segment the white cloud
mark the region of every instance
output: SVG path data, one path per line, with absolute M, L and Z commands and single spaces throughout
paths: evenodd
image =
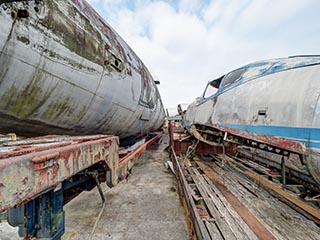
M 201 0 L 180 0 L 178 5 L 179 7 L 179 11 L 184 12 L 192 13 L 196 13 L 202 9 L 206 4 L 205 5 L 205 1 Z
M 169 0 L 139 0 L 135 1 L 123 0 L 103 0 L 104 12 L 103 17 L 113 26 L 151 70 L 161 80 L 160 91 L 166 107 L 174 107 L 179 103 L 190 102 L 202 93 L 207 81 L 224 73 L 253 61 L 274 57 L 280 57 L 297 54 L 319 54 L 320 28 L 319 24 L 320 18 L 316 10 L 320 8 L 320 2 L 316 0 L 307 0 L 303 1 L 297 0 L 278 1 L 270 0 L 249 0 L 245 1 L 229 0 L 204 1 L 198 0 L 181 0 L 176 4 Z

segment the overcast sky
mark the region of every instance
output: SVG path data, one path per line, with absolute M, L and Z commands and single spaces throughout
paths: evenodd
M 161 83 L 159 89 L 166 108 L 176 107 L 178 103 L 190 103 L 197 97 L 201 95 L 208 81 L 248 63 L 258 60 L 304 54 L 320 54 L 320 0 L 314 0 L 162 0 L 88 0 L 97 11 L 122 37 L 132 48 L 147 66 L 151 73 L 157 77 Z

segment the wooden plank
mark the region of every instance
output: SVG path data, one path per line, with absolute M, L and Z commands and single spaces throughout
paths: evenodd
M 213 197 L 213 196 L 218 193 L 213 193 L 206 185 L 202 179 L 201 181 L 201 176 L 197 175 L 190 170 L 192 169 L 189 169 L 190 173 L 200 192 L 210 212 L 214 218 L 219 228 L 225 239 L 232 240 L 243 235 L 240 231 L 236 229 L 236 224 L 228 224 L 227 219 L 227 218 L 231 218 L 225 213 L 227 212 L 225 208 L 217 199 Z M 229 222 L 233 222 L 235 221 L 231 221 Z
M 205 161 L 218 175 L 221 182 L 242 202 L 259 220 L 274 235 L 276 239 L 290 239 L 309 240 L 318 239 L 320 232 L 320 228 L 313 222 L 309 221 L 299 214 L 292 208 L 290 206 L 286 205 L 284 201 L 280 201 L 277 197 L 272 195 L 263 185 L 242 173 L 235 167 L 228 164 L 222 169 L 219 165 L 212 161 Z
M 273 183 L 263 178 L 249 169 L 245 167 L 236 161 L 229 157 L 225 156 L 225 157 L 229 162 L 238 167 L 240 171 L 251 178 L 255 181 L 259 182 L 262 185 L 267 189 L 271 190 L 273 192 L 290 206 L 308 218 L 320 225 L 320 211 L 319 211 L 313 207 L 285 191 L 283 190 Z
M 248 239 L 253 240 L 258 239 L 256 235 L 254 233 L 240 216 L 234 209 L 228 201 L 223 195 L 218 188 L 216 188 L 212 182 L 210 180 L 204 173 L 202 176 L 208 185 L 213 191 L 215 193 L 220 193 L 215 195 L 219 201 L 218 200 L 215 204 L 219 204 L 219 209 L 226 209 L 223 214 L 229 214 L 231 218 L 226 218 L 226 220 L 231 228 L 236 227 L 238 227 L 238 229 L 241 233 L 243 235 L 242 238 L 244 239 Z M 222 176 L 226 177 L 226 174 Z M 241 235 L 238 233 L 237 232 L 238 235 L 235 236 Z
M 252 180 L 245 175 L 241 174 L 231 167 L 227 166 L 229 168 L 221 169 L 214 168 L 214 170 L 222 170 L 224 178 L 219 180 L 228 181 L 225 183 L 229 188 L 229 190 L 233 192 L 238 198 L 272 233 L 277 239 L 283 239 L 285 235 L 287 239 L 300 239 L 305 240 L 310 239 L 317 239 L 315 232 L 315 229 L 319 234 L 320 229 L 316 230 L 316 226 L 313 224 L 311 225 L 303 221 L 297 219 L 297 214 L 294 209 L 272 196 L 264 187 L 257 182 L 254 187 L 252 184 Z M 249 187 L 252 186 L 250 190 L 254 192 L 257 196 L 247 195 L 251 193 L 242 190 L 242 185 Z M 304 237 L 301 237 L 303 231 Z M 239 181 L 243 184 L 239 185 Z
M 217 175 L 209 166 L 204 163 L 200 161 L 196 161 L 197 163 L 202 169 L 206 174 L 206 175 L 221 192 L 235 210 L 242 218 L 259 239 L 269 240 L 274 240 L 276 239 L 268 230 L 242 203 L 238 200 L 236 196 L 231 193 L 218 179 Z
M 251 240 L 258 240 L 258 238 L 252 230 L 246 223 L 243 219 L 237 212 L 229 202 L 223 195 L 222 192 L 220 196 L 219 194 L 219 198 L 234 220 L 238 225 L 241 230 L 241 232 Z M 206 182 L 210 182 L 210 186 L 212 187 L 215 192 L 219 191 L 213 184 L 207 176 L 204 176 L 204 178 L 208 181 Z M 233 223 L 228 223 L 231 224 Z
M 210 235 L 211 239 L 216 240 L 224 240 L 224 239 L 221 235 L 220 231 L 219 230 L 214 222 L 211 222 L 204 220 L 204 223 L 207 228 Z

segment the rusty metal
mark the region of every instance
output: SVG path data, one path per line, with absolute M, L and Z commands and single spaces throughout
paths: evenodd
M 143 144 L 124 156 L 119 160 L 119 179 L 120 181 L 126 178 L 130 173 L 132 168 L 135 163 L 135 162 L 146 150 L 149 147 L 161 138 L 162 134 L 161 132 L 157 132 L 153 137 Z
M 190 127 L 193 131 L 193 135 L 197 131 L 196 137 L 201 136 L 199 140 L 203 141 L 209 145 L 213 146 L 217 146 L 222 145 L 223 142 L 227 142 L 233 144 L 237 144 L 250 146 L 254 147 L 268 151 L 273 152 L 280 154 L 281 153 L 287 155 L 290 153 L 288 152 L 304 155 L 302 154 L 306 154 L 306 148 L 303 143 L 282 138 L 255 133 L 237 129 L 233 128 L 225 127 L 219 125 L 213 124 L 197 124 Z M 209 132 L 213 136 L 219 139 L 220 143 L 215 143 L 203 138 L 199 131 Z M 211 130 L 202 130 L 206 128 Z
M 177 154 L 181 154 L 186 152 L 189 146 L 190 147 L 193 143 L 191 141 L 195 139 L 189 134 L 184 132 L 183 127 L 175 122 L 170 122 L 169 126 L 170 142 L 174 149 Z M 200 154 L 219 154 L 224 152 L 230 154 L 235 154 L 236 150 L 235 146 L 231 145 L 225 147 L 225 150 L 223 150 L 223 146 L 211 146 L 203 142 L 198 142 L 194 152 Z
M 97 226 L 101 218 L 103 213 L 106 206 L 106 203 L 104 194 L 101 188 L 100 183 L 98 178 L 98 174 L 95 170 L 94 172 L 90 174 L 93 176 L 96 182 L 97 187 L 102 201 L 102 206 L 98 216 L 96 220 L 93 228 L 90 234 L 89 239 L 89 240 L 93 239 L 93 236 Z
M 266 149 L 267 145 L 268 146 L 276 147 L 277 148 L 286 150 L 292 152 L 292 153 L 305 154 L 306 149 L 303 143 L 286 139 L 282 138 L 265 135 L 236 129 L 234 128 L 223 127 L 218 125 L 212 125 L 212 127 L 223 132 L 227 132 L 229 134 L 253 141 L 259 143 L 264 144 Z
M 17 157 L 14 153 L 7 158 L 0 159 L 0 212 L 26 202 L 54 188 L 67 179 L 97 163 L 101 162 L 105 162 L 113 174 L 111 181 L 116 185 L 118 162 L 118 137 L 110 136 L 95 136 L 88 138 L 69 138 L 71 144 L 62 146 L 58 143 L 52 145 L 48 148 L 36 147 L 31 145 L 25 147 L 33 150 Z
M 97 186 L 103 202 L 103 206 L 90 236 L 92 236 L 105 206 L 104 196 L 99 186 L 100 182 L 106 182 L 111 187 L 127 177 L 136 161 L 146 149 L 162 136 L 161 131 L 149 135 L 148 141 L 139 146 L 133 145 L 127 149 L 134 149 L 119 160 L 119 137 L 103 135 L 77 137 L 63 136 L 51 136 L 21 140 L 14 142 L 2 143 L 0 150 L 2 154 L 0 160 L 0 169 L 1 173 L 0 180 L 0 212 L 8 210 L 8 223 L 14 226 L 18 226 L 21 232 L 25 232 L 25 239 L 34 238 L 58 239 L 64 234 L 64 214 L 63 205 L 85 190 L 90 190 Z
M 203 208 L 196 205 L 194 197 L 196 197 L 192 193 L 192 188 L 188 183 L 185 176 L 186 171 L 181 168 L 178 158 L 176 154 L 185 153 L 188 148 L 192 143 L 186 136 L 180 121 L 170 121 L 169 124 L 170 148 L 171 157 L 173 164 L 178 185 L 178 190 L 182 204 L 185 210 L 188 221 L 191 240 L 211 239 L 206 228 L 205 223 L 202 219 Z M 209 217 L 203 216 L 205 220 Z M 185 139 L 182 141 L 180 140 Z
M 269 155 L 264 152 L 259 151 L 255 151 L 251 152 L 250 150 L 242 148 L 238 148 L 237 151 L 238 160 L 246 164 L 250 164 L 251 160 L 255 162 L 261 166 L 265 166 L 273 169 L 278 171 L 277 175 L 281 176 L 280 172 L 281 170 L 281 161 L 282 157 L 278 155 L 279 156 L 273 155 Z M 303 165 L 301 164 L 299 169 L 294 165 L 286 165 L 285 169 L 287 174 L 286 177 L 300 183 L 309 188 L 311 188 L 315 191 L 320 192 L 320 187 L 310 175 L 307 171 L 303 171 Z M 243 157 L 246 160 L 242 160 Z
M 223 147 L 221 146 L 210 146 L 204 143 L 200 142 L 199 142 L 196 147 L 194 152 L 196 153 L 203 154 L 219 154 L 223 153 Z M 178 141 L 174 141 L 173 146 L 176 151 L 176 153 L 180 154 L 185 153 L 188 148 L 188 147 L 192 145 L 192 142 L 188 141 L 181 141 L 183 142 Z M 228 147 L 225 147 L 225 152 L 230 154 L 234 153 L 235 148 L 232 146 Z
M 200 240 L 203 239 L 207 240 L 211 239 L 204 224 L 199 213 L 199 210 L 196 205 L 193 199 L 193 197 L 191 193 L 192 191 L 185 177 L 174 149 L 172 145 L 171 147 L 172 159 L 178 183 L 180 195 L 182 197 L 182 201 L 187 215 L 190 228 L 189 228 L 192 239 L 196 239 Z
M 229 191 L 226 186 L 222 184 L 218 178 L 216 173 L 208 165 L 201 161 L 196 161 L 196 162 L 206 175 L 212 182 L 221 192 L 231 205 L 246 223 L 259 239 L 267 240 L 276 239 L 272 234 L 254 215 L 238 200 L 236 196 Z
M 256 173 L 245 167 L 241 164 L 234 160 L 230 157 L 224 156 L 231 164 L 232 162 L 231 166 L 235 166 L 236 168 L 256 182 L 260 184 L 270 191 L 275 194 L 282 200 L 288 204 L 296 210 L 308 218 L 320 225 L 320 211 L 313 207 L 287 192 L 283 190 L 278 186 L 271 182 L 263 178 L 263 177 Z

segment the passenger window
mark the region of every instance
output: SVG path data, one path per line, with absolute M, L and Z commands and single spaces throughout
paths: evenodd
M 240 68 L 231 72 L 227 74 L 223 80 L 222 87 L 224 87 L 231 84 L 240 78 L 242 74 L 245 70 L 244 66 L 243 68 Z

